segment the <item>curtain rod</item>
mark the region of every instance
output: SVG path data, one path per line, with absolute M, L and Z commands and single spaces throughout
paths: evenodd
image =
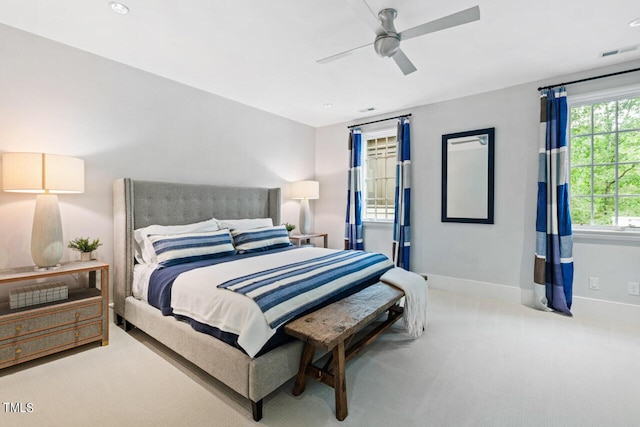
M 357 124 L 348 126 L 347 128 L 349 129 L 365 125 L 381 122 L 395 119 L 409 117 L 413 115 L 410 113 L 408 114 L 402 115 L 384 119 Z
M 557 87 L 562 86 L 578 83 L 599 79 L 619 75 L 634 72 L 640 71 L 640 68 L 631 69 L 627 70 L 598 76 L 587 78 L 561 83 L 542 87 L 538 87 L 538 91 L 546 89 L 549 89 Z

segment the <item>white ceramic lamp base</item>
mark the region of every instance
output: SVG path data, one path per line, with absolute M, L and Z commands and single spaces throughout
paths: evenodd
M 301 199 L 300 214 L 300 234 L 309 234 L 311 230 L 311 215 L 309 203 L 309 199 Z
M 36 266 L 43 269 L 55 268 L 62 257 L 64 248 L 61 219 L 58 203 L 58 199 L 56 195 L 46 194 L 41 194 L 36 196 L 36 204 L 32 231 L 31 252 L 32 258 Z

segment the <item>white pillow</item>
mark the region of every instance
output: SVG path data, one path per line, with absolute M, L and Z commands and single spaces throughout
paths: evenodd
M 158 262 L 155 252 L 151 243 L 148 238 L 149 235 L 154 234 L 170 235 L 175 234 L 182 234 L 192 232 L 199 232 L 216 231 L 219 229 L 217 220 L 214 218 L 200 222 L 183 225 L 166 226 L 158 225 L 152 225 L 134 230 L 134 239 L 135 259 L 140 263 L 154 264 Z
M 220 229 L 228 228 L 232 230 L 237 229 L 245 230 L 258 228 L 269 227 L 273 227 L 273 220 L 270 218 L 256 218 L 252 219 L 238 219 L 218 220 L 218 225 Z

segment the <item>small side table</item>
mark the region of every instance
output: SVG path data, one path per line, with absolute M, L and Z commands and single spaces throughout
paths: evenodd
M 309 234 L 293 234 L 289 236 L 291 242 L 294 244 L 299 246 L 312 243 L 309 240 L 316 238 L 323 237 L 323 247 L 326 248 L 328 247 L 328 233 L 311 233 Z
M 34 271 L 34 266 L 12 268 L 0 270 L 0 287 L 24 281 L 56 284 L 55 279 L 68 276 L 61 284 L 74 283 L 78 285 L 67 289 L 67 296 L 63 299 L 50 299 L 46 289 L 26 289 L 39 287 L 31 284 L 25 286 L 25 301 L 31 299 L 33 304 L 15 307 L 11 307 L 10 291 L 7 298 L 0 298 L 0 368 L 8 367 L 30 360 L 97 341 L 104 346 L 108 345 L 109 264 L 92 259 L 91 261 L 62 263 L 59 268 L 45 271 Z M 33 301 L 38 293 L 37 302 Z

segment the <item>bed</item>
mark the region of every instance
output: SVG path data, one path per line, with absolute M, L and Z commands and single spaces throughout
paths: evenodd
M 280 189 L 211 186 L 145 181 L 124 178 L 114 181 L 114 270 L 113 279 L 114 317 L 117 323 L 124 326 L 133 325 L 182 356 L 250 401 L 254 420 L 261 420 L 262 414 L 263 398 L 297 374 L 304 343 L 296 340 L 282 340 L 282 336 L 274 340 L 278 345 L 265 345 L 264 351 L 247 351 L 242 348 L 226 343 L 194 329 L 191 324 L 163 314 L 161 310 L 134 296 L 134 269 L 136 265 L 134 230 L 155 225 L 172 225 L 191 224 L 208 220 L 213 217 L 222 219 L 269 218 L 276 225 L 281 223 L 280 213 L 281 201 Z M 289 254 L 273 254 L 273 256 L 292 256 Z M 303 251 L 291 250 L 297 254 Z

